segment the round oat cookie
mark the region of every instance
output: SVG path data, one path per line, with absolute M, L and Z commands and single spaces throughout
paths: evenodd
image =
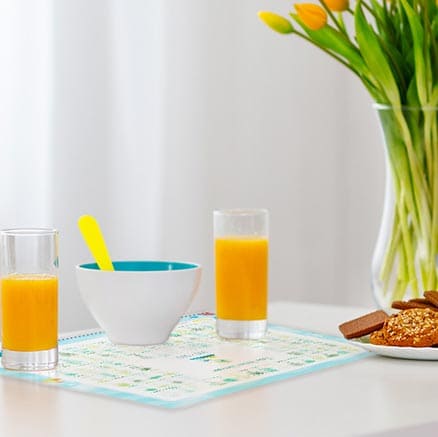
M 370 335 L 370 343 L 374 344 L 375 345 L 387 345 L 385 339 L 383 329 L 380 329 L 380 330 L 372 332 Z
M 371 335 L 370 342 L 374 344 L 404 347 L 429 347 L 438 344 L 438 313 L 428 308 L 404 309 L 398 313 L 393 315 L 386 320 L 382 329 Z

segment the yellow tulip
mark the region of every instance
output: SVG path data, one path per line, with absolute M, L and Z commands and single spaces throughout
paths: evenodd
M 315 4 L 306 3 L 302 4 L 296 4 L 295 8 L 300 19 L 306 26 L 312 30 L 318 30 L 322 28 L 326 25 L 327 21 L 327 14 L 325 10 L 320 6 Z
M 293 26 L 288 20 L 283 17 L 271 12 L 265 11 L 259 11 L 258 14 L 259 18 L 269 27 L 275 31 L 282 34 L 287 34 L 293 32 Z
M 339 12 L 343 12 L 349 8 L 349 0 L 324 0 L 324 2 L 331 11 Z

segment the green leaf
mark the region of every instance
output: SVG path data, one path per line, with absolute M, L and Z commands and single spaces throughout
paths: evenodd
M 409 53 L 413 52 L 412 48 L 413 46 L 412 36 L 407 18 L 402 7 L 398 1 L 395 6 L 396 8 L 394 17 L 398 20 L 397 27 L 398 39 L 402 54 Z M 410 62 L 413 66 L 413 54 L 412 54 Z
M 407 87 L 407 81 L 410 79 L 406 79 L 404 73 L 408 73 L 409 70 L 405 71 L 403 70 L 404 60 L 402 56 L 395 46 L 385 41 L 379 36 L 377 36 L 378 39 L 390 66 L 399 89 L 401 96 L 403 96 L 406 91 Z
M 415 73 L 418 97 L 421 104 L 425 106 L 428 104 L 429 91 L 428 77 L 431 77 L 426 66 L 424 52 L 424 30 L 421 21 L 420 16 L 411 6 L 406 0 L 400 0 L 407 17 L 411 31 L 413 40 L 414 59 L 415 65 Z
M 438 106 L 438 84 L 435 84 L 435 85 L 432 92 L 431 101 L 431 106 Z
M 438 14 L 433 20 L 431 28 L 432 28 L 432 33 L 435 38 L 438 38 Z
M 400 106 L 400 96 L 398 86 L 387 58 L 372 27 L 367 21 L 363 12 L 360 0 L 359 0 L 356 6 L 355 15 L 355 23 L 356 35 L 361 54 L 371 73 L 378 83 L 381 91 L 387 98 L 387 102 L 380 103 L 388 103 L 394 106 Z
M 407 105 L 413 107 L 417 107 L 421 106 L 420 103 L 418 96 L 417 91 L 415 80 L 415 78 L 413 78 L 410 83 L 408 88 L 407 95 Z
M 392 21 L 388 19 L 387 13 L 384 7 L 376 0 L 371 0 L 372 9 L 376 17 L 376 23 L 380 34 L 381 33 L 385 33 L 392 41 L 392 33 L 394 32 L 393 25 Z
M 432 79 L 433 83 L 436 83 L 438 79 L 438 4 L 435 10 L 435 16 L 431 24 L 429 29 L 430 33 L 431 47 L 431 68 L 433 74 L 434 72 L 434 76 Z

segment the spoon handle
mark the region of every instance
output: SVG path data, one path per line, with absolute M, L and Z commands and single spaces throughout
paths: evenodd
M 97 221 L 93 216 L 87 215 L 82 215 L 77 222 L 81 233 L 100 270 L 114 270 L 114 268 L 102 233 L 99 225 Z

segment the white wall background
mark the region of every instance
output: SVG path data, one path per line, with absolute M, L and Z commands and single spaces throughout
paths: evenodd
M 185 0 L 176 2 L 168 0 L 0 0 L 0 227 L 55 226 L 61 231 L 61 330 L 81 329 L 96 324 L 82 303 L 75 283 L 74 265 L 91 259 L 75 225 L 78 217 L 87 212 L 100 219 L 113 259 L 156 258 L 200 261 L 205 267 L 201 291 L 192 309 L 214 308 L 214 281 L 212 243 L 212 209 L 219 207 L 267 207 L 271 214 L 270 300 L 292 300 L 342 304 L 373 305 L 369 270 L 383 202 L 384 163 L 380 135 L 370 100 L 354 77 L 323 54 L 294 37 L 276 35 L 259 22 L 256 12 L 267 9 L 286 14 L 288 5 L 279 0 Z

